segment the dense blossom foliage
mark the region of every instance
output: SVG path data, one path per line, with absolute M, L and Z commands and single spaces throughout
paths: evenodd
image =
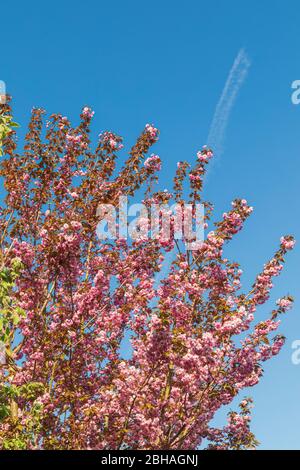
M 117 153 L 123 146 L 121 137 L 111 132 L 102 132 L 93 152 L 89 135 L 93 111 L 86 106 L 81 113 L 79 126 L 73 127 L 65 116 L 52 115 L 44 128 L 42 109 L 33 109 L 23 153 L 18 153 L 14 130 L 2 134 L 3 154 L 0 168 L 7 194 L 0 215 L 1 239 L 0 334 L 6 350 L 6 361 L 0 367 L 0 444 L 1 448 L 58 449 L 195 449 L 206 439 L 209 449 L 241 449 L 255 447 L 256 441 L 250 430 L 250 398 L 242 399 L 240 412 L 231 412 L 223 429 L 214 429 L 210 424 L 217 410 L 230 403 L 244 388 L 257 384 L 262 374 L 262 363 L 278 353 L 285 339 L 279 334 L 270 339 L 279 326 L 278 315 L 292 306 L 291 296 L 283 297 L 266 320 L 260 320 L 256 313 L 257 307 L 268 300 L 274 277 L 281 273 L 286 252 L 294 247 L 292 236 L 283 237 L 273 258 L 266 263 L 247 295 L 241 291 L 241 268 L 223 256 L 223 248 L 242 227 L 252 211 L 246 200 L 238 199 L 207 235 L 203 244 L 194 251 L 180 249 L 170 271 L 157 287 L 154 281 L 166 254 L 176 246 L 174 239 L 142 238 L 133 241 L 122 238 L 100 243 L 95 232 L 98 224 L 97 207 L 102 203 L 116 204 L 120 196 L 132 196 L 144 185 L 144 201 L 165 204 L 171 200 L 183 203 L 184 180 L 190 185 L 189 203 L 203 202 L 205 209 L 205 226 L 208 227 L 213 205 L 202 200 L 201 193 L 206 166 L 212 157 L 212 151 L 205 147 L 197 154 L 195 166 L 191 168 L 187 162 L 177 163 L 173 192 L 164 191 L 152 192 L 162 160 L 156 154 L 146 157 L 151 146 L 157 142 L 159 133 L 153 125 L 147 124 L 120 170 L 115 172 Z M 132 354 L 128 360 L 123 357 L 120 346 L 125 335 L 131 336 Z M 1 119 L 10 122 L 11 110 L 8 104 L 1 106 Z

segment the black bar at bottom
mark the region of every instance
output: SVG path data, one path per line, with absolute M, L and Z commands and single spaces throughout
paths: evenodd
M 244 462 L 251 465 L 257 461 L 270 464 L 271 460 L 276 459 L 276 463 L 286 466 L 288 462 L 299 462 L 299 450 L 289 451 L 208 451 L 173 451 L 168 451 L 0 451 L 0 460 L 1 468 L 6 463 L 15 463 L 33 465 L 35 464 L 40 465 L 46 463 L 50 465 L 58 463 L 68 464 L 74 468 L 90 467 L 97 468 L 105 468 L 109 466 L 120 466 L 124 468 L 137 468 L 143 465 L 151 467 L 157 467 L 161 465 L 167 465 L 179 467 L 183 465 L 192 468 L 204 468 L 208 464 L 215 463 L 243 465 Z

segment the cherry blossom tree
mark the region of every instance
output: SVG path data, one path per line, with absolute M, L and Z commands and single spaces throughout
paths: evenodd
M 0 139 L 3 150 L 1 169 L 6 195 L 0 214 L 1 237 L 0 304 L 0 333 L 6 356 L 0 368 L 0 446 L 5 449 L 196 449 L 207 439 L 209 449 L 244 449 L 256 447 L 256 440 L 250 429 L 250 397 L 241 401 L 239 412 L 231 412 L 223 429 L 215 429 L 211 424 L 215 413 L 234 399 L 244 388 L 256 385 L 262 376 L 262 362 L 279 353 L 285 338 L 275 333 L 279 325 L 278 317 L 292 306 L 291 296 L 280 298 L 267 320 L 261 321 L 256 314 L 257 308 L 268 300 L 274 277 L 280 274 L 287 251 L 292 249 L 295 242 L 292 236 L 282 236 L 278 249 L 254 281 L 250 292 L 244 293 L 241 287 L 241 270 L 238 264 L 224 257 L 223 248 L 242 228 L 252 209 L 244 199 L 237 199 L 210 232 L 213 206 L 202 199 L 202 188 L 206 167 L 213 155 L 207 147 L 198 152 L 193 168 L 186 162 L 178 162 L 172 192 L 153 191 L 162 162 L 158 155 L 147 155 L 158 139 L 159 131 L 152 125 L 147 125 L 132 148 L 122 168 L 116 172 L 117 154 L 123 146 L 121 137 L 109 131 L 101 133 L 94 151 L 90 139 L 90 128 L 93 112 L 86 106 L 81 112 L 79 125 L 74 128 L 66 117 L 55 113 L 44 126 L 44 110 L 33 108 L 23 152 L 19 153 L 10 104 L 1 105 Z M 116 205 L 120 196 L 132 197 L 144 187 L 144 203 L 166 205 L 172 200 L 180 204 L 185 202 L 183 194 L 187 183 L 190 187 L 188 203 L 204 205 L 207 236 L 197 250 L 184 249 L 172 236 L 167 241 L 160 236 L 99 241 L 96 229 L 100 219 L 97 210 L 100 204 Z M 174 249 L 179 250 L 169 270 L 157 287 L 155 280 L 167 253 Z M 123 357 L 121 345 L 125 335 L 131 336 L 132 353 L 129 359 Z

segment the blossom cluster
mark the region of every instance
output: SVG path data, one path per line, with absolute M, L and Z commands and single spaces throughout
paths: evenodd
M 0 419 L 0 446 L 4 448 L 49 449 L 196 449 L 207 438 L 208 448 L 227 449 L 254 448 L 257 442 L 250 430 L 250 399 L 242 400 L 239 412 L 231 412 L 224 427 L 219 429 L 210 426 L 215 414 L 246 388 L 257 384 L 263 375 L 262 363 L 278 354 L 285 340 L 277 331 L 280 324 L 278 316 L 292 306 L 293 298 L 288 295 L 279 299 L 270 317 L 262 321 L 257 320 L 256 309 L 268 300 L 274 277 L 281 273 L 286 253 L 294 247 L 295 241 L 291 236 L 282 237 L 278 249 L 255 279 L 249 293 L 242 290 L 242 271 L 238 263 L 224 256 L 224 247 L 244 226 L 253 209 L 245 199 L 236 199 L 215 225 L 211 227 L 212 205 L 203 199 L 202 188 L 206 167 L 213 154 L 206 146 L 198 153 L 194 167 L 183 161 L 177 165 L 173 191 L 153 191 L 153 173 L 160 170 L 162 160 L 155 154 L 148 156 L 151 146 L 157 142 L 159 131 L 148 123 L 131 149 L 124 165 L 115 176 L 117 151 L 123 147 L 122 138 L 109 131 L 102 132 L 94 152 L 90 141 L 90 123 L 93 113 L 90 108 L 84 107 L 78 127 L 72 128 L 68 119 L 56 114 L 51 117 L 43 140 L 43 110 L 33 109 L 23 153 L 18 152 L 14 132 L 10 133 L 3 146 L 5 157 L 1 162 L 1 172 L 7 194 L 4 207 L 0 212 L 2 274 L 0 294 L 9 288 L 10 302 L 2 301 L 0 319 L 10 328 L 0 331 L 5 337 L 8 362 L 0 371 L 0 391 L 5 413 Z M 173 199 L 183 204 L 185 188 L 189 184 L 191 205 L 202 202 L 206 209 L 204 224 L 208 229 L 204 242 L 195 250 L 186 250 L 173 239 L 165 241 L 158 237 L 128 241 L 124 238 L 100 243 L 96 231 L 99 215 L 96 211 L 100 204 L 109 204 L 115 209 L 120 196 L 133 196 L 146 185 L 143 198 L 146 206 L 152 202 L 163 205 Z M 177 251 L 168 271 L 163 267 L 172 249 Z M 124 344 L 130 338 L 131 356 L 124 355 Z M 18 276 L 11 278 L 16 258 L 19 265 Z M 0 112 L 11 113 L 10 105 L 5 103 Z M 145 217 L 141 222 L 141 228 L 146 225 Z
M 161 160 L 159 156 L 154 154 L 153 153 L 150 157 L 145 160 L 144 165 L 147 169 L 151 169 L 153 171 L 160 171 L 161 169 Z

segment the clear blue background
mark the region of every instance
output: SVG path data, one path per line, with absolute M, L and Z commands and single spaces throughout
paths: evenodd
M 88 104 L 96 111 L 93 127 L 95 133 L 110 128 L 125 137 L 125 145 L 130 146 L 147 121 L 155 124 L 162 131 L 156 150 L 165 162 L 160 181 L 163 187 L 170 186 L 172 173 L 178 160 L 193 159 L 196 151 L 205 143 L 213 113 L 234 58 L 241 47 L 245 48 L 252 62 L 248 77 L 242 88 L 230 118 L 224 152 L 213 168 L 207 181 L 206 196 L 215 203 L 216 216 L 227 210 L 233 197 L 245 197 L 256 209 L 243 232 L 236 237 L 228 251 L 244 268 L 244 285 L 249 286 L 257 273 L 276 248 L 281 235 L 287 233 L 299 234 L 300 107 L 291 104 L 291 82 L 300 78 L 299 32 L 300 4 L 296 1 L 176 1 L 56 1 L 15 1 L 1 3 L 1 45 L 0 78 L 6 82 L 8 91 L 14 98 L 15 119 L 22 125 L 22 136 L 33 105 L 45 107 L 49 113 L 58 112 L 68 116 L 76 123 L 82 106 Z M 293 365 L 291 358 L 293 340 L 300 339 L 299 302 L 299 248 L 289 255 L 284 275 L 277 279 L 272 300 L 290 291 L 296 298 L 295 308 L 283 319 L 281 330 L 288 338 L 282 354 L 265 365 L 265 376 L 257 387 L 250 390 L 255 400 L 253 427 L 263 449 L 289 448 L 300 449 L 299 401 L 300 393 L 300 365 Z M 263 318 L 268 309 L 263 308 L 257 318 Z M 216 422 L 223 421 L 221 413 Z

